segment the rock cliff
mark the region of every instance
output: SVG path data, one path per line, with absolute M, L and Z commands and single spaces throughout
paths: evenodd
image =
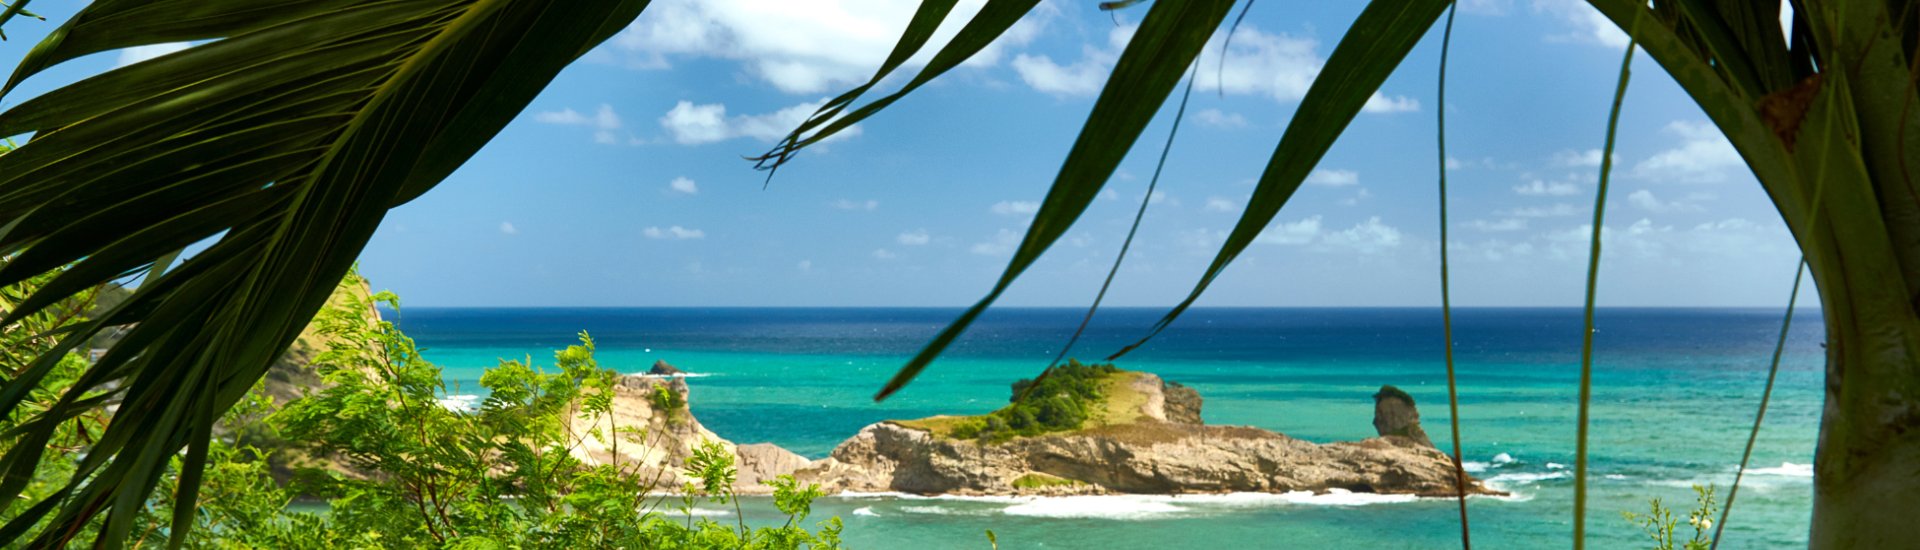
M 589 444 L 576 453 L 585 461 L 637 460 L 663 473 L 663 484 L 678 486 L 684 461 L 702 441 L 714 440 L 736 454 L 740 473 L 736 491 L 746 494 L 767 492 L 760 482 L 785 473 L 822 486 L 829 494 L 848 491 L 975 495 L 1164 494 L 1237 492 L 1346 491 L 1445 497 L 1454 493 L 1452 462 L 1430 444 L 1419 429 L 1411 398 L 1376 397 L 1376 427 L 1384 435 L 1360 441 L 1317 444 L 1258 428 L 1202 425 L 1198 392 L 1150 374 L 1119 371 L 1104 404 L 1112 406 L 1089 418 L 1082 429 L 995 441 L 951 437 L 946 430 L 968 417 L 939 417 L 910 421 L 889 421 L 869 425 L 835 448 L 828 457 L 812 461 L 771 444 L 733 445 L 705 428 L 685 409 L 690 400 L 685 377 L 631 374 L 617 386 L 612 419 L 622 426 L 647 429 L 645 444 Z M 655 404 L 673 401 L 655 396 L 663 390 L 679 397 L 680 408 L 661 412 Z M 576 430 L 608 426 L 609 418 L 577 418 Z M 1473 481 L 1468 490 L 1474 494 L 1496 493 Z

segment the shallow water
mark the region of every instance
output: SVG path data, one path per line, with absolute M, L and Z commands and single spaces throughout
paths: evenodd
M 476 395 L 478 374 L 504 357 L 546 363 L 582 329 L 593 334 L 602 366 L 635 373 L 661 359 L 702 376 L 691 379 L 693 412 L 711 430 L 738 443 L 769 441 L 816 459 L 863 426 L 881 419 L 989 411 L 1005 403 L 1011 381 L 1038 373 L 1066 339 L 1084 311 L 1060 309 L 996 309 L 907 390 L 879 404 L 870 395 L 958 310 L 932 309 L 408 309 L 396 320 L 446 372 L 456 395 Z M 1607 309 L 1597 316 L 1588 539 L 1601 549 L 1636 545 L 1640 531 L 1620 517 L 1620 511 L 1643 511 L 1655 496 L 1683 509 L 1693 502 L 1689 484 L 1729 484 L 1762 388 L 1780 310 Z M 1458 514 L 1453 501 L 1336 494 L 967 499 L 866 495 L 824 499 L 815 505 L 815 519 L 838 515 L 854 548 L 986 548 L 985 529 L 994 530 L 1004 548 L 1285 547 L 1340 544 L 1344 547 L 1425 548 L 1458 545 Z M 1396 384 L 1418 399 L 1427 431 L 1445 447 L 1447 418 L 1439 313 L 1432 309 L 1197 309 L 1119 364 L 1194 386 L 1204 397 L 1207 423 L 1253 425 L 1318 442 L 1371 437 L 1372 393 L 1382 384 Z M 1467 309 L 1455 313 L 1464 455 L 1476 474 L 1516 496 L 1469 500 L 1474 543 L 1490 548 L 1557 546 L 1569 543 L 1580 323 L 1577 309 Z M 1820 404 L 1821 332 L 1817 313 L 1801 312 L 1790 340 L 1777 390 L 1722 547 L 1743 548 L 1803 545 L 1810 515 L 1812 454 Z M 1100 357 L 1142 334 L 1161 310 L 1104 309 L 1074 356 Z

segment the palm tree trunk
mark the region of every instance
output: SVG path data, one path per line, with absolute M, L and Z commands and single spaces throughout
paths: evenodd
M 1916 518 L 1920 518 L 1920 395 L 1912 388 L 1920 377 L 1920 357 L 1915 353 L 1920 321 L 1909 301 L 1884 299 L 1878 292 L 1862 293 L 1821 285 L 1828 340 L 1825 403 L 1816 458 L 1814 504 L 1810 548 L 1885 548 L 1912 547 Z
M 1821 214 L 1801 221 L 1815 223 L 1813 231 L 1796 231 L 1815 273 L 1827 331 L 1827 364 L 1824 407 L 1815 461 L 1814 506 L 1810 543 L 1811 548 L 1907 548 L 1917 544 L 1912 534 L 1920 514 L 1920 312 L 1916 312 L 1916 296 L 1920 296 L 1920 248 L 1914 245 L 1920 222 L 1913 214 L 1920 200 L 1906 174 L 1905 151 L 1913 148 L 1897 135 L 1914 119 L 1872 116 L 1875 111 L 1895 112 L 1864 85 L 1852 88 L 1859 133 L 1844 131 L 1828 136 L 1836 153 L 1855 143 L 1859 148 L 1822 163 L 1803 141 L 1802 168 L 1821 166 L 1833 169 L 1806 172 L 1823 175 L 1806 184 Z M 1849 185 L 1849 179 L 1870 181 L 1869 185 Z

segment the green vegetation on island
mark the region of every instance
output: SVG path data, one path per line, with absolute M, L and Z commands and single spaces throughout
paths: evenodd
M 1147 401 L 1148 397 L 1131 386 L 1144 374 L 1120 369 L 1111 364 L 1085 364 L 1070 359 L 1067 364 L 1056 366 L 1034 379 L 1023 379 L 1012 384 L 1009 405 L 983 415 L 967 416 L 938 416 L 913 420 L 892 421 L 897 425 L 927 431 L 937 436 L 958 439 L 971 439 L 991 443 L 1058 432 L 1068 432 L 1094 427 L 1134 423 L 1142 418 L 1141 408 Z

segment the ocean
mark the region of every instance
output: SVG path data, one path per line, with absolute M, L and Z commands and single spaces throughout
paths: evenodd
M 959 310 L 931 308 L 834 309 L 830 308 L 405 308 L 394 319 L 444 371 L 451 395 L 476 395 L 480 373 L 502 359 L 528 359 L 551 367 L 553 351 L 592 334 L 601 366 L 636 373 L 661 359 L 692 373 L 690 409 L 710 430 L 737 443 L 770 442 L 816 459 L 865 425 L 886 419 L 982 413 L 1004 405 L 1013 381 L 1037 375 L 1072 333 L 1084 309 L 994 309 L 913 384 L 887 401 L 875 403 L 871 395 Z M 1776 309 L 1618 309 L 1597 313 L 1587 539 L 1594 548 L 1647 547 L 1645 535 L 1620 512 L 1645 512 L 1654 497 L 1678 509 L 1681 537 L 1692 534 L 1684 515 L 1693 503 L 1692 484 L 1713 484 L 1724 499 L 1752 422 L 1783 311 Z M 989 549 L 986 530 L 995 532 L 1001 548 L 1446 548 L 1459 546 L 1457 510 L 1452 500 L 1353 494 L 932 499 L 905 495 L 847 495 L 819 500 L 810 521 L 839 516 L 849 548 Z M 1320 443 L 1371 437 L 1372 392 L 1388 383 L 1416 397 L 1425 429 L 1445 449 L 1449 435 L 1441 315 L 1433 308 L 1294 309 L 1217 308 L 1192 310 L 1153 341 L 1118 362 L 1122 368 L 1152 372 L 1200 391 L 1206 423 L 1256 426 Z M 1514 496 L 1470 498 L 1468 504 L 1474 544 L 1484 548 L 1562 547 L 1570 544 L 1581 312 L 1573 308 L 1455 310 L 1455 335 L 1464 455 L 1471 471 Z M 1811 507 L 1811 466 L 1820 410 L 1824 335 L 1817 310 L 1796 315 L 1773 400 L 1723 541 L 1723 549 L 1804 546 Z M 1102 309 L 1071 356 L 1096 360 L 1144 334 L 1162 309 Z M 748 498 L 748 522 L 773 521 L 771 503 Z

